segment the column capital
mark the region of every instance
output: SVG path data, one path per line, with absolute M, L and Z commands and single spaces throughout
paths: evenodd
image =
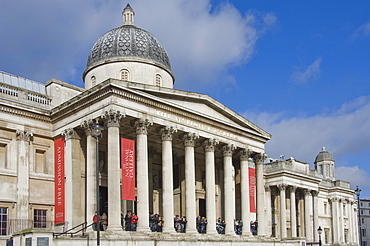
M 176 130 L 173 126 L 166 126 L 160 129 L 160 131 L 161 137 L 163 142 L 164 141 L 172 141 L 173 137 L 173 134 L 177 132 L 177 128 Z
M 23 141 L 28 142 L 32 141 L 33 135 L 33 133 L 28 131 L 16 130 L 16 137 L 17 141 Z
M 104 111 L 104 114 L 100 117 L 106 121 L 108 129 L 110 127 L 120 127 L 121 122 L 124 117 L 125 119 L 125 115 L 123 112 L 123 115 L 120 111 L 112 109 L 111 109 Z
M 222 152 L 224 157 L 232 157 L 232 155 L 234 151 L 236 148 L 234 144 L 225 144 L 222 148 Z
M 297 188 L 297 186 L 292 185 L 291 184 L 288 188 L 290 192 L 295 192 Z
M 271 186 L 269 185 L 265 185 L 264 187 L 266 192 L 270 192 L 271 190 Z
M 83 128 L 84 130 L 86 135 L 88 136 L 92 136 L 92 128 L 90 128 L 94 125 L 94 121 L 92 119 L 89 119 L 82 121 L 80 125 L 82 129 Z
M 251 150 L 246 148 L 247 149 L 243 149 L 239 152 L 240 156 L 240 160 L 243 161 L 248 161 L 248 160 L 251 156 L 252 155 L 252 151 Z
M 255 162 L 256 166 L 257 165 L 263 164 L 264 159 L 268 156 L 264 153 L 255 153 L 251 155 L 253 156 L 252 157 Z
M 311 190 L 309 189 L 303 189 L 303 192 L 305 196 L 307 195 L 311 195 Z
M 206 140 L 203 142 L 203 145 L 205 152 L 213 152 L 215 151 L 215 147 L 219 144 L 219 141 L 215 139 L 211 138 Z
M 284 183 L 281 183 L 277 185 L 278 189 L 281 191 L 285 190 L 283 191 L 285 191 L 288 186 L 288 185 Z
M 76 131 L 72 128 L 67 128 L 69 129 L 65 129 L 62 133 L 62 134 L 65 138 L 67 140 L 71 139 L 75 139 L 80 140 L 80 138 Z
M 148 134 L 148 130 L 149 128 L 153 123 L 148 120 L 148 119 L 141 118 L 136 120 L 132 123 L 132 125 L 137 135 L 146 135 Z
M 339 197 L 333 197 L 329 198 L 330 202 L 338 202 L 339 201 Z
M 316 197 L 317 195 L 318 197 L 319 191 L 317 190 L 312 190 L 311 194 L 312 192 L 312 196 Z
M 182 140 L 184 144 L 185 147 L 194 147 L 196 142 L 196 139 L 200 138 L 199 137 L 199 135 L 195 133 L 189 133 L 191 132 L 187 133 L 182 136 Z

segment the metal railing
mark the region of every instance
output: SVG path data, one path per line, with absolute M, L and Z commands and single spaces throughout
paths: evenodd
M 88 228 L 94 224 L 92 223 L 88 225 L 87 226 L 87 222 L 84 222 L 66 231 L 59 233 L 53 233 L 54 238 L 55 237 L 58 237 L 62 235 L 70 235 L 72 237 L 81 232 L 82 235 L 80 236 L 85 236 L 86 230 Z M 79 228 L 81 229 L 78 229 Z

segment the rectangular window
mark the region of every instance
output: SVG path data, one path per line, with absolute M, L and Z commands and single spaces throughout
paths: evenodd
M 364 236 L 365 238 L 366 234 L 366 229 L 362 229 L 362 236 Z
M 7 168 L 7 145 L 2 143 L 0 143 L 0 168 Z
M 36 173 L 46 173 L 46 158 L 45 151 L 41 150 L 36 150 Z
M 0 207 L 0 235 L 7 235 L 8 216 L 8 208 L 4 207 Z
M 324 240 L 325 244 L 329 244 L 329 234 L 330 232 L 328 228 L 325 228 L 324 231 L 325 232 L 324 235 Z
M 363 215 L 363 210 L 360 210 L 361 215 Z
M 324 206 L 324 213 L 326 216 L 327 212 L 327 203 L 325 201 Z
M 47 210 L 43 210 L 35 209 L 34 212 L 34 228 L 46 228 L 46 214 Z
M 364 218 L 361 218 L 361 223 L 364 224 Z

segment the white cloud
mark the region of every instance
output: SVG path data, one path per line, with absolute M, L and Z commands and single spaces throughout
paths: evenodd
M 126 3 L 118 0 L 106 0 L 54 1 L 36 0 L 32 1 L 21 0 L 17 1 L 2 1 L 2 6 L 0 10 L 0 32 L 4 38 L 0 39 L 1 54 L 0 59 L 0 64 L 5 64 L 8 72 L 43 82 L 53 77 L 77 84 L 76 80 L 81 83 L 81 74 L 84 69 L 88 54 L 94 42 L 107 31 L 122 24 L 121 12 Z M 177 79 L 177 88 L 194 88 L 222 75 L 223 80 L 227 80 L 230 76 L 226 73 L 228 67 L 248 61 L 254 53 L 256 42 L 266 29 L 275 23 L 275 18 L 273 14 L 255 13 L 242 13 L 226 1 L 218 6 L 211 6 L 210 0 L 132 0 L 130 4 L 135 12 L 135 25 L 152 33 L 164 46 L 169 54 L 174 72 Z
M 368 22 L 364 24 L 358 28 L 355 32 L 353 36 L 355 38 L 359 37 L 370 36 L 370 22 Z
M 310 80 L 315 79 L 317 79 L 321 72 L 320 67 L 322 59 L 321 56 L 306 68 L 300 70 L 300 72 L 296 67 L 295 71 L 296 70 L 291 76 L 291 79 L 295 82 L 303 84 Z
M 367 172 L 363 169 L 357 166 L 347 167 L 349 166 L 340 166 L 342 167 L 338 167 L 335 169 L 335 173 L 336 179 L 343 180 L 347 181 L 351 183 L 351 188 L 354 189 L 358 186 L 363 190 L 366 189 L 370 190 L 370 184 L 369 182 L 370 178 Z
M 272 134 L 272 139 L 267 142 L 266 147 L 267 154 L 274 158 L 278 157 L 279 155 L 292 156 L 299 160 L 311 163 L 313 163 L 315 157 L 319 152 L 323 145 L 334 157 L 334 159 L 364 153 L 370 153 L 370 96 L 358 98 L 350 102 L 344 103 L 340 109 L 328 114 L 320 114 L 312 116 L 304 116 L 287 117 L 285 113 L 259 113 L 247 112 L 243 114 L 245 117 Z M 351 165 L 355 165 L 358 163 L 347 163 Z

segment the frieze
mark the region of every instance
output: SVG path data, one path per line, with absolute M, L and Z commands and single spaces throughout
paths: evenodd
M 171 120 L 184 125 L 193 127 L 202 130 L 209 132 L 218 136 L 220 136 L 230 138 L 237 140 L 240 138 L 236 135 L 218 128 L 212 127 L 211 125 L 200 123 L 190 119 L 182 117 L 180 117 L 170 113 L 161 111 L 160 110 L 156 110 L 157 117 L 158 116 L 160 116 L 169 120 Z

